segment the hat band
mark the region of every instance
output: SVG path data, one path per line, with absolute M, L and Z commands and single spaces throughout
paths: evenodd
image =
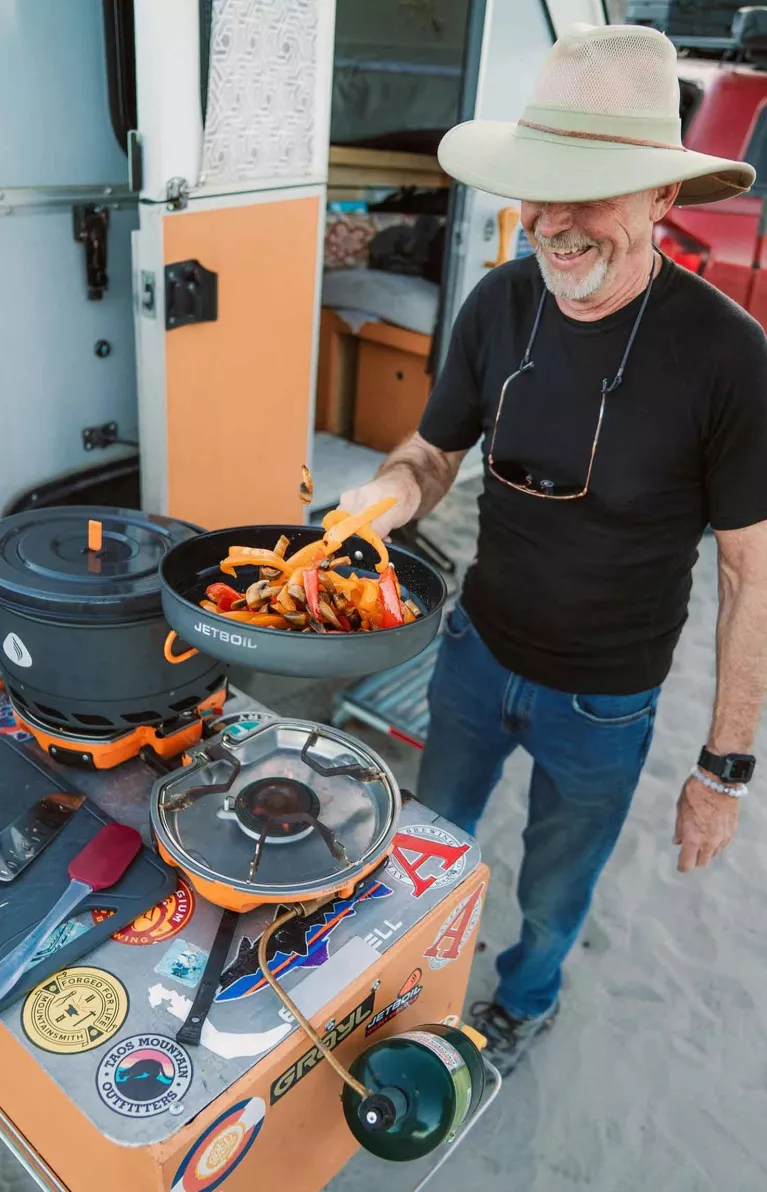
M 633 137 L 623 136 L 610 133 L 599 133 L 559 128 L 520 119 L 518 125 L 525 128 L 548 134 L 592 141 L 619 143 L 643 147 L 648 147 L 687 152 L 683 145 Z

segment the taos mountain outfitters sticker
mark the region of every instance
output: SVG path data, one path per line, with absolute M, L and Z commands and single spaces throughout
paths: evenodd
M 195 898 L 191 887 L 183 878 L 179 878 L 177 889 L 163 901 L 136 918 L 133 922 L 114 933 L 111 938 L 116 941 L 130 946 L 144 946 L 166 941 L 181 932 L 193 916 L 195 905 Z M 92 915 L 97 923 L 103 922 L 111 912 L 95 910 Z
M 456 884 L 463 875 L 466 865 L 466 855 L 472 846 L 468 843 L 461 844 L 450 832 L 434 824 L 417 824 L 408 826 L 397 833 L 394 838 L 392 851 L 386 871 L 387 875 L 410 887 L 414 897 L 419 898 L 432 887 L 439 889 Z
M 89 1051 L 109 1041 L 122 1026 L 128 1014 L 129 1002 L 127 991 L 118 979 L 104 970 L 84 966 L 62 970 L 30 992 L 24 1003 L 21 1020 L 25 1034 L 33 1044 L 48 1052 L 67 1055 Z
M 394 1018 L 408 1009 L 417 1001 L 423 989 L 421 982 L 422 970 L 417 967 L 403 985 L 396 998 L 375 1015 L 373 1019 L 367 1024 L 365 1032 L 367 1037 L 390 1022 Z
M 184 1048 L 167 1036 L 150 1034 L 127 1037 L 112 1045 L 102 1058 L 96 1077 L 97 1088 L 102 1101 L 112 1110 L 124 1117 L 137 1118 L 153 1117 L 165 1112 L 173 1105 L 182 1100 L 192 1081 L 193 1069 L 191 1058 Z
M 441 926 L 433 944 L 425 951 L 424 956 L 432 970 L 438 970 L 459 957 L 463 948 L 477 925 L 482 910 L 485 885 L 483 881 L 474 891 L 454 907 Z
M 266 1109 L 264 1101 L 259 1096 L 236 1104 L 215 1120 L 200 1137 L 187 1154 L 176 1172 L 170 1192 L 214 1192 L 243 1160 L 254 1143 L 263 1125 Z

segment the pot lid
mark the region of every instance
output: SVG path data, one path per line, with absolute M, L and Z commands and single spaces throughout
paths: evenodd
M 113 620 L 159 613 L 161 602 L 158 569 L 163 556 L 179 543 L 199 533 L 194 527 L 185 523 L 132 510 L 100 507 L 70 506 L 27 511 L 0 520 L 0 600 L 8 607 L 50 617 L 65 615 Z M 93 535 L 89 541 L 89 523 L 94 523 Z
M 362 744 L 334 729 L 303 721 L 275 720 L 254 728 L 247 721 L 230 727 L 193 755 L 193 764 L 157 781 L 151 803 L 153 827 L 160 841 L 180 867 L 191 875 L 221 882 L 248 895 L 288 903 L 352 885 L 384 857 L 395 834 L 401 803 L 398 785 L 385 763 Z

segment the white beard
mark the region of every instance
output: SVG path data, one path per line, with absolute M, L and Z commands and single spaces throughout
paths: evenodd
M 536 248 L 535 252 L 539 267 L 546 287 L 553 296 L 571 301 L 582 300 L 591 296 L 603 286 L 609 273 L 609 264 L 603 257 L 599 257 L 585 277 L 578 279 L 566 274 L 562 274 L 550 267 L 541 249 Z

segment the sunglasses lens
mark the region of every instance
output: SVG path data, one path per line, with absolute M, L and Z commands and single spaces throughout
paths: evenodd
M 537 476 L 532 473 L 523 465 L 514 461 L 507 460 L 497 461 L 493 460 L 491 466 L 491 472 L 500 480 L 515 487 L 540 496 L 557 497 L 575 496 L 580 494 L 582 486 L 576 485 L 559 485 L 550 479 Z

